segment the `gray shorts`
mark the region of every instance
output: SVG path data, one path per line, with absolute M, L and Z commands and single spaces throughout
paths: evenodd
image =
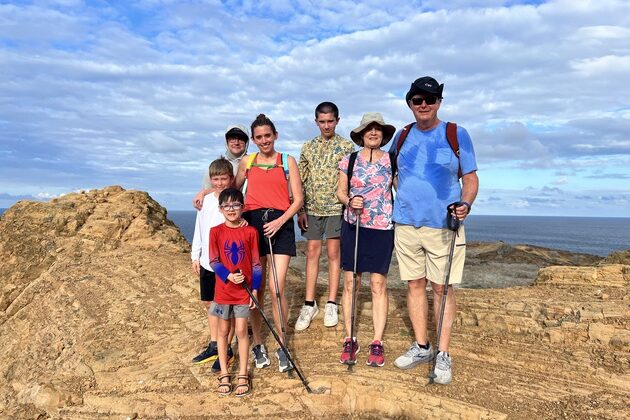
M 233 318 L 248 318 L 250 310 L 249 309 L 249 305 L 218 304 L 213 302 L 208 310 L 209 314 L 210 314 L 224 320 L 227 320 Z
M 335 239 L 340 237 L 341 233 L 342 215 L 334 216 L 318 216 L 307 214 L 307 220 L 308 226 L 307 230 L 301 232 L 303 237 L 304 237 L 308 240 L 322 240 L 325 236 L 325 239 Z

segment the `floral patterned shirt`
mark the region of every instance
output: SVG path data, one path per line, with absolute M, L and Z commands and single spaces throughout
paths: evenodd
M 354 164 L 350 185 L 350 196 L 362 195 L 364 200 L 364 208 L 360 218 L 360 226 L 373 229 L 386 230 L 393 229 L 392 216 L 393 212 L 392 189 L 392 178 L 390 158 L 389 153 L 384 153 L 378 161 L 372 163 L 362 157 L 360 152 Z M 339 164 L 339 170 L 347 174 L 350 155 L 346 155 Z M 344 219 L 351 224 L 357 223 L 354 212 L 347 210 L 344 214 Z
M 327 140 L 320 135 L 306 142 L 302 148 L 298 165 L 304 194 L 304 205 L 301 212 L 316 216 L 331 216 L 342 215 L 342 206 L 336 195 L 338 179 L 338 163 L 346 155 L 352 152 L 354 148 L 354 143 L 336 134 L 331 138 Z

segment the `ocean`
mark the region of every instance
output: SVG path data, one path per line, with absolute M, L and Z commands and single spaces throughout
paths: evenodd
M 493 242 L 501 241 L 511 244 L 527 244 L 562 250 L 605 256 L 615 251 L 630 249 L 630 218 L 576 217 L 524 216 L 498 216 L 476 215 L 472 214 L 467 218 L 466 223 L 467 241 Z M 168 216 L 179 228 L 187 240 L 191 242 L 193 237 L 196 211 L 169 211 Z M 304 240 L 299 233 L 296 225 L 296 239 Z M 0 209 L 1 214 L 7 209 Z
M 630 249 L 630 218 L 561 217 L 539 216 L 502 216 L 470 215 L 465 222 L 467 241 L 493 242 L 502 241 L 511 244 L 527 244 L 562 250 L 605 256 L 615 251 Z M 195 216 L 195 211 L 169 211 L 168 216 L 179 228 L 190 243 L 194 232 Z M 296 237 L 299 241 L 303 239 L 296 229 Z

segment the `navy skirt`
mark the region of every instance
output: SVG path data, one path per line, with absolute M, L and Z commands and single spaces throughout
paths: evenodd
M 366 273 L 364 272 L 387 274 L 388 272 L 394 247 L 394 230 L 382 230 L 359 227 L 359 233 L 357 263 L 357 272 Z M 343 220 L 341 235 L 341 268 L 345 271 L 354 271 L 354 259 L 356 227 Z

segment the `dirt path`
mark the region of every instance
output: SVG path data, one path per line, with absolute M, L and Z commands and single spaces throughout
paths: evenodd
M 0 357 L 0 418 L 259 418 L 395 418 L 530 419 L 535 418 L 630 419 L 630 268 L 627 264 L 596 267 L 553 268 L 541 274 L 534 286 L 479 290 L 461 289 L 457 291 L 459 309 L 452 344 L 454 381 L 450 386 L 427 385 L 428 365 L 405 371 L 393 367 L 392 360 L 408 348 L 411 340 L 404 288 L 390 289 L 390 311 L 385 335 L 386 365 L 380 369 L 366 366 L 364 349 L 352 374 L 338 360 L 344 335 L 340 325 L 329 329 L 322 326 L 322 312 L 307 330 L 295 334 L 292 328 L 303 299 L 302 267 L 296 259 L 287 289 L 291 306 L 289 335 L 291 349 L 312 388 L 325 387 L 324 395 L 307 394 L 299 380 L 278 372 L 275 359 L 269 369 L 252 371 L 254 394 L 242 399 L 216 396 L 216 378 L 206 365 L 194 366 L 189 361 L 207 342 L 205 316 L 199 304 L 196 278 L 191 273 L 187 247 L 166 228 L 157 227 L 159 234 L 131 222 L 122 224 L 139 227 L 130 240 L 123 240 L 130 228 L 118 230 L 113 241 L 111 231 L 90 218 L 98 211 L 87 212 L 83 223 L 74 225 L 72 214 L 83 214 L 80 205 L 69 206 L 62 202 L 68 212 L 49 218 L 50 208 L 41 209 L 41 221 L 0 220 L 1 231 L 22 239 L 18 242 L 3 237 L 0 241 Z M 362 287 L 357 336 L 365 349 L 372 334 L 369 288 Z M 277 349 L 270 334 L 265 342 L 272 351 Z M 325 284 L 318 285 L 318 296 L 324 295 Z M 78 233 L 65 234 L 68 224 Z

